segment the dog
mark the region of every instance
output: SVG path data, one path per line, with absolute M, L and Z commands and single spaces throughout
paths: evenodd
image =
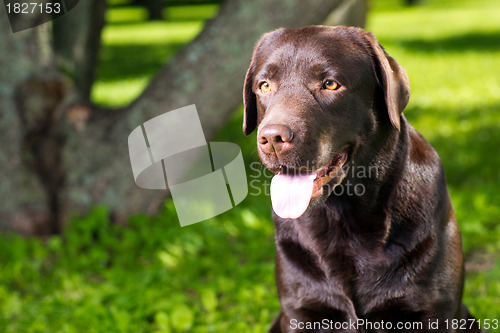
M 479 325 L 462 303 L 464 271 L 460 234 L 448 192 L 443 167 L 436 151 L 407 121 L 402 113 L 409 101 L 410 87 L 407 73 L 380 45 L 372 33 L 353 27 L 311 26 L 297 29 L 281 28 L 264 35 L 257 44 L 244 82 L 244 108 L 243 131 L 246 136 L 257 129 L 257 150 L 263 165 L 276 174 L 270 182 L 276 245 L 276 281 L 281 310 L 269 332 L 480 332 Z

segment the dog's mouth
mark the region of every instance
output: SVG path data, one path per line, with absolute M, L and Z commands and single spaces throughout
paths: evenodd
M 340 153 L 336 154 L 332 160 L 324 166 L 314 171 L 303 171 L 291 170 L 283 167 L 273 178 L 271 184 L 271 198 L 274 212 L 279 216 L 283 218 L 298 218 L 306 211 L 312 201 L 313 201 L 325 195 L 325 188 L 337 175 L 348 159 L 348 149 L 344 148 Z

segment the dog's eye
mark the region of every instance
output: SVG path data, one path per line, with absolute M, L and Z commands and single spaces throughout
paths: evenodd
M 262 82 L 259 87 L 259 90 L 260 88 L 261 92 L 266 93 L 270 91 L 271 89 L 271 87 L 269 83 L 267 82 Z
M 332 80 L 326 80 L 323 84 L 322 88 L 324 89 L 333 90 L 337 90 L 340 86 L 336 81 Z

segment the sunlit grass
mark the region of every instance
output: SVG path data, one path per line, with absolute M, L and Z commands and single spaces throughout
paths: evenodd
M 107 13 L 107 24 L 103 30 L 102 41 L 103 45 L 100 52 L 100 61 L 97 72 L 97 81 L 92 90 L 92 98 L 95 103 L 105 106 L 123 106 L 129 103 L 138 96 L 145 86 L 147 81 L 174 55 L 185 42 L 192 39 L 201 31 L 205 20 L 214 16 L 219 8 L 215 5 L 209 4 L 208 5 L 167 7 L 164 11 L 165 21 L 147 21 L 147 11 L 142 7 L 112 7 Z
M 142 77 L 134 77 L 122 80 L 118 82 L 113 81 L 107 82 L 102 81 L 94 84 L 92 97 L 96 103 L 105 106 L 110 106 L 114 107 L 123 106 L 129 103 L 134 97 L 139 96 L 141 92 L 145 89 L 151 77 L 145 75 Z
M 203 27 L 203 22 L 196 21 L 176 22 L 160 22 L 154 21 L 140 24 L 126 24 L 119 26 L 104 29 L 103 34 L 103 41 L 107 46 L 124 45 L 156 45 L 164 47 L 171 43 L 175 43 L 184 42 L 195 37 Z
M 125 23 L 136 22 L 141 22 L 147 20 L 148 14 L 146 7 L 113 7 L 106 12 L 106 20 L 108 24 L 113 24 L 125 22 Z

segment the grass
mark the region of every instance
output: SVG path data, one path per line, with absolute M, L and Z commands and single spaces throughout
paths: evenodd
M 0 332 L 264 332 L 279 309 L 274 283 L 273 236 L 269 200 L 262 186 L 251 186 L 251 195 L 238 207 L 213 219 L 184 228 L 179 227 L 174 207 L 170 200 L 154 218 L 140 215 L 131 218 L 128 228 L 109 224 L 106 207 L 96 207 L 87 217 L 73 218 L 63 235 L 45 240 L 8 235 L 0 236 Z M 482 319 L 500 319 L 500 181 L 498 148 L 500 141 L 500 44 L 500 6 L 496 0 L 424 1 L 420 6 L 409 8 L 401 6 L 402 1 L 373 0 L 367 28 L 374 32 L 389 53 L 407 69 L 412 85 L 412 96 L 405 115 L 439 152 L 446 169 L 451 196 L 462 232 L 468 270 L 464 300 L 476 317 Z M 104 46 L 93 95 L 97 102 L 110 106 L 126 105 L 141 91 L 151 77 L 185 42 L 194 37 L 201 28 L 204 20 L 215 14 L 217 7 L 207 5 L 203 7 L 174 7 L 167 22 L 142 22 L 146 14 L 140 9 L 129 7 L 115 7 L 108 12 L 109 23 L 104 32 Z M 241 109 L 215 139 L 235 142 L 241 145 L 247 164 L 256 159 L 254 137 L 244 138 L 241 132 Z M 250 168 L 247 175 L 253 179 L 261 172 Z
M 211 4 L 204 4 L 195 6 L 183 6 L 167 7 L 163 15 L 169 19 L 162 21 L 145 21 L 147 17 L 147 11 L 142 7 L 117 7 L 108 11 L 106 17 L 107 24 L 103 31 L 102 39 L 103 45 L 100 56 L 100 61 L 97 71 L 98 79 L 92 89 L 92 99 L 100 105 L 113 107 L 124 106 L 140 94 L 154 74 L 176 53 L 183 44 L 194 38 L 203 27 L 204 21 L 212 17 L 217 13 L 218 6 Z
M 422 7 L 408 8 L 399 8 L 396 15 L 394 10 L 383 6 L 375 7 L 367 25 L 377 36 L 388 52 L 396 58 L 406 69 L 411 81 L 412 93 L 409 105 L 405 111 L 406 118 L 430 141 L 440 155 L 447 173 L 448 185 L 454 206 L 457 219 L 461 228 L 468 269 L 465 300 L 477 318 L 500 318 L 500 242 L 500 173 L 498 169 L 500 157 L 497 153 L 500 141 L 500 45 L 500 6 L 493 1 L 445 1 L 437 2 L 426 1 Z

